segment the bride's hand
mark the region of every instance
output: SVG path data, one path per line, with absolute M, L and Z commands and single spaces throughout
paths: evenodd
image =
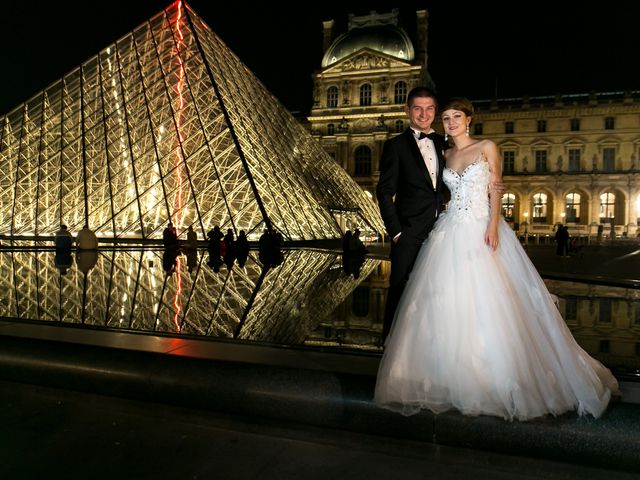
M 497 248 L 499 241 L 499 236 L 497 227 L 490 226 L 492 225 L 488 226 L 486 231 L 484 237 L 485 244 L 491 248 L 495 251 Z

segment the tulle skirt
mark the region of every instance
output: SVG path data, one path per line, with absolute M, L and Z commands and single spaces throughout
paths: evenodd
M 422 247 L 399 305 L 378 372 L 375 403 L 408 416 L 426 408 L 437 414 L 454 408 L 467 415 L 487 414 L 510 419 L 526 420 L 548 414 L 557 415 L 575 409 L 579 415 L 590 414 L 598 418 L 607 407 L 612 392 L 618 391 L 618 384 L 610 371 L 590 356 L 577 344 L 561 316 L 551 295 L 511 229 L 501 218 L 499 230 L 499 246 L 495 252 L 483 243 L 487 220 L 458 221 L 444 214 Z

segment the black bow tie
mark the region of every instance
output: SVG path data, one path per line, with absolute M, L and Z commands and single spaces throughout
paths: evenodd
M 438 134 L 435 132 L 433 132 L 426 134 L 422 132 L 421 131 L 418 137 L 418 140 L 420 140 L 424 138 L 428 138 L 433 141 L 438 137 Z

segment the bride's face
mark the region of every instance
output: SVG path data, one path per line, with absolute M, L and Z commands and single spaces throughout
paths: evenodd
M 442 120 L 444 129 L 446 134 L 452 137 L 465 133 L 467 126 L 470 124 L 471 118 L 467 116 L 464 112 L 459 110 L 450 109 L 442 112 Z

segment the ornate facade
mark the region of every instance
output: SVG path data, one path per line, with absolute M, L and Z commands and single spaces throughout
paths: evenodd
M 371 13 L 360 17 L 349 15 L 348 31 L 334 38 L 334 20 L 324 22 L 324 54 L 321 70 L 314 74 L 313 108 L 308 118 L 312 133 L 340 166 L 348 172 L 365 191 L 373 198 L 379 175 L 379 160 L 383 143 L 409 126 L 403 109 L 408 91 L 415 86 L 422 84 L 434 85 L 427 70 L 427 12 L 423 10 L 416 12 L 417 32 L 416 48 L 404 29 L 398 26 L 398 9 L 386 14 Z
M 503 198 L 503 213 L 506 219 L 533 234 L 548 235 L 558 223 L 568 224 L 573 235 L 597 236 L 599 224 L 605 237 L 637 236 L 640 215 L 640 167 L 638 160 L 640 153 L 640 91 L 629 92 L 597 93 L 474 102 L 477 110 L 472 129 L 478 138 L 490 138 L 498 144 L 503 160 L 503 175 L 508 188 Z
M 640 91 L 580 94 L 514 99 L 474 100 L 477 110 L 473 128 L 478 138 L 490 138 L 498 144 L 503 160 L 505 181 L 508 187 L 503 199 L 503 215 L 515 228 L 533 235 L 550 235 L 558 223 L 568 224 L 572 235 L 597 235 L 600 224 L 603 237 L 637 236 L 640 217 Z M 309 117 L 312 133 L 331 156 L 373 197 L 379 174 L 379 161 L 384 141 L 403 131 L 409 125 L 403 109 L 407 92 L 418 83 L 434 86 L 427 69 L 427 11 L 416 11 L 417 23 L 416 48 L 398 22 L 398 11 L 387 14 L 372 13 L 362 17 L 349 16 L 349 31 L 333 39 L 333 21 L 324 22 L 324 55 L 321 68 L 314 76 L 313 108 Z

